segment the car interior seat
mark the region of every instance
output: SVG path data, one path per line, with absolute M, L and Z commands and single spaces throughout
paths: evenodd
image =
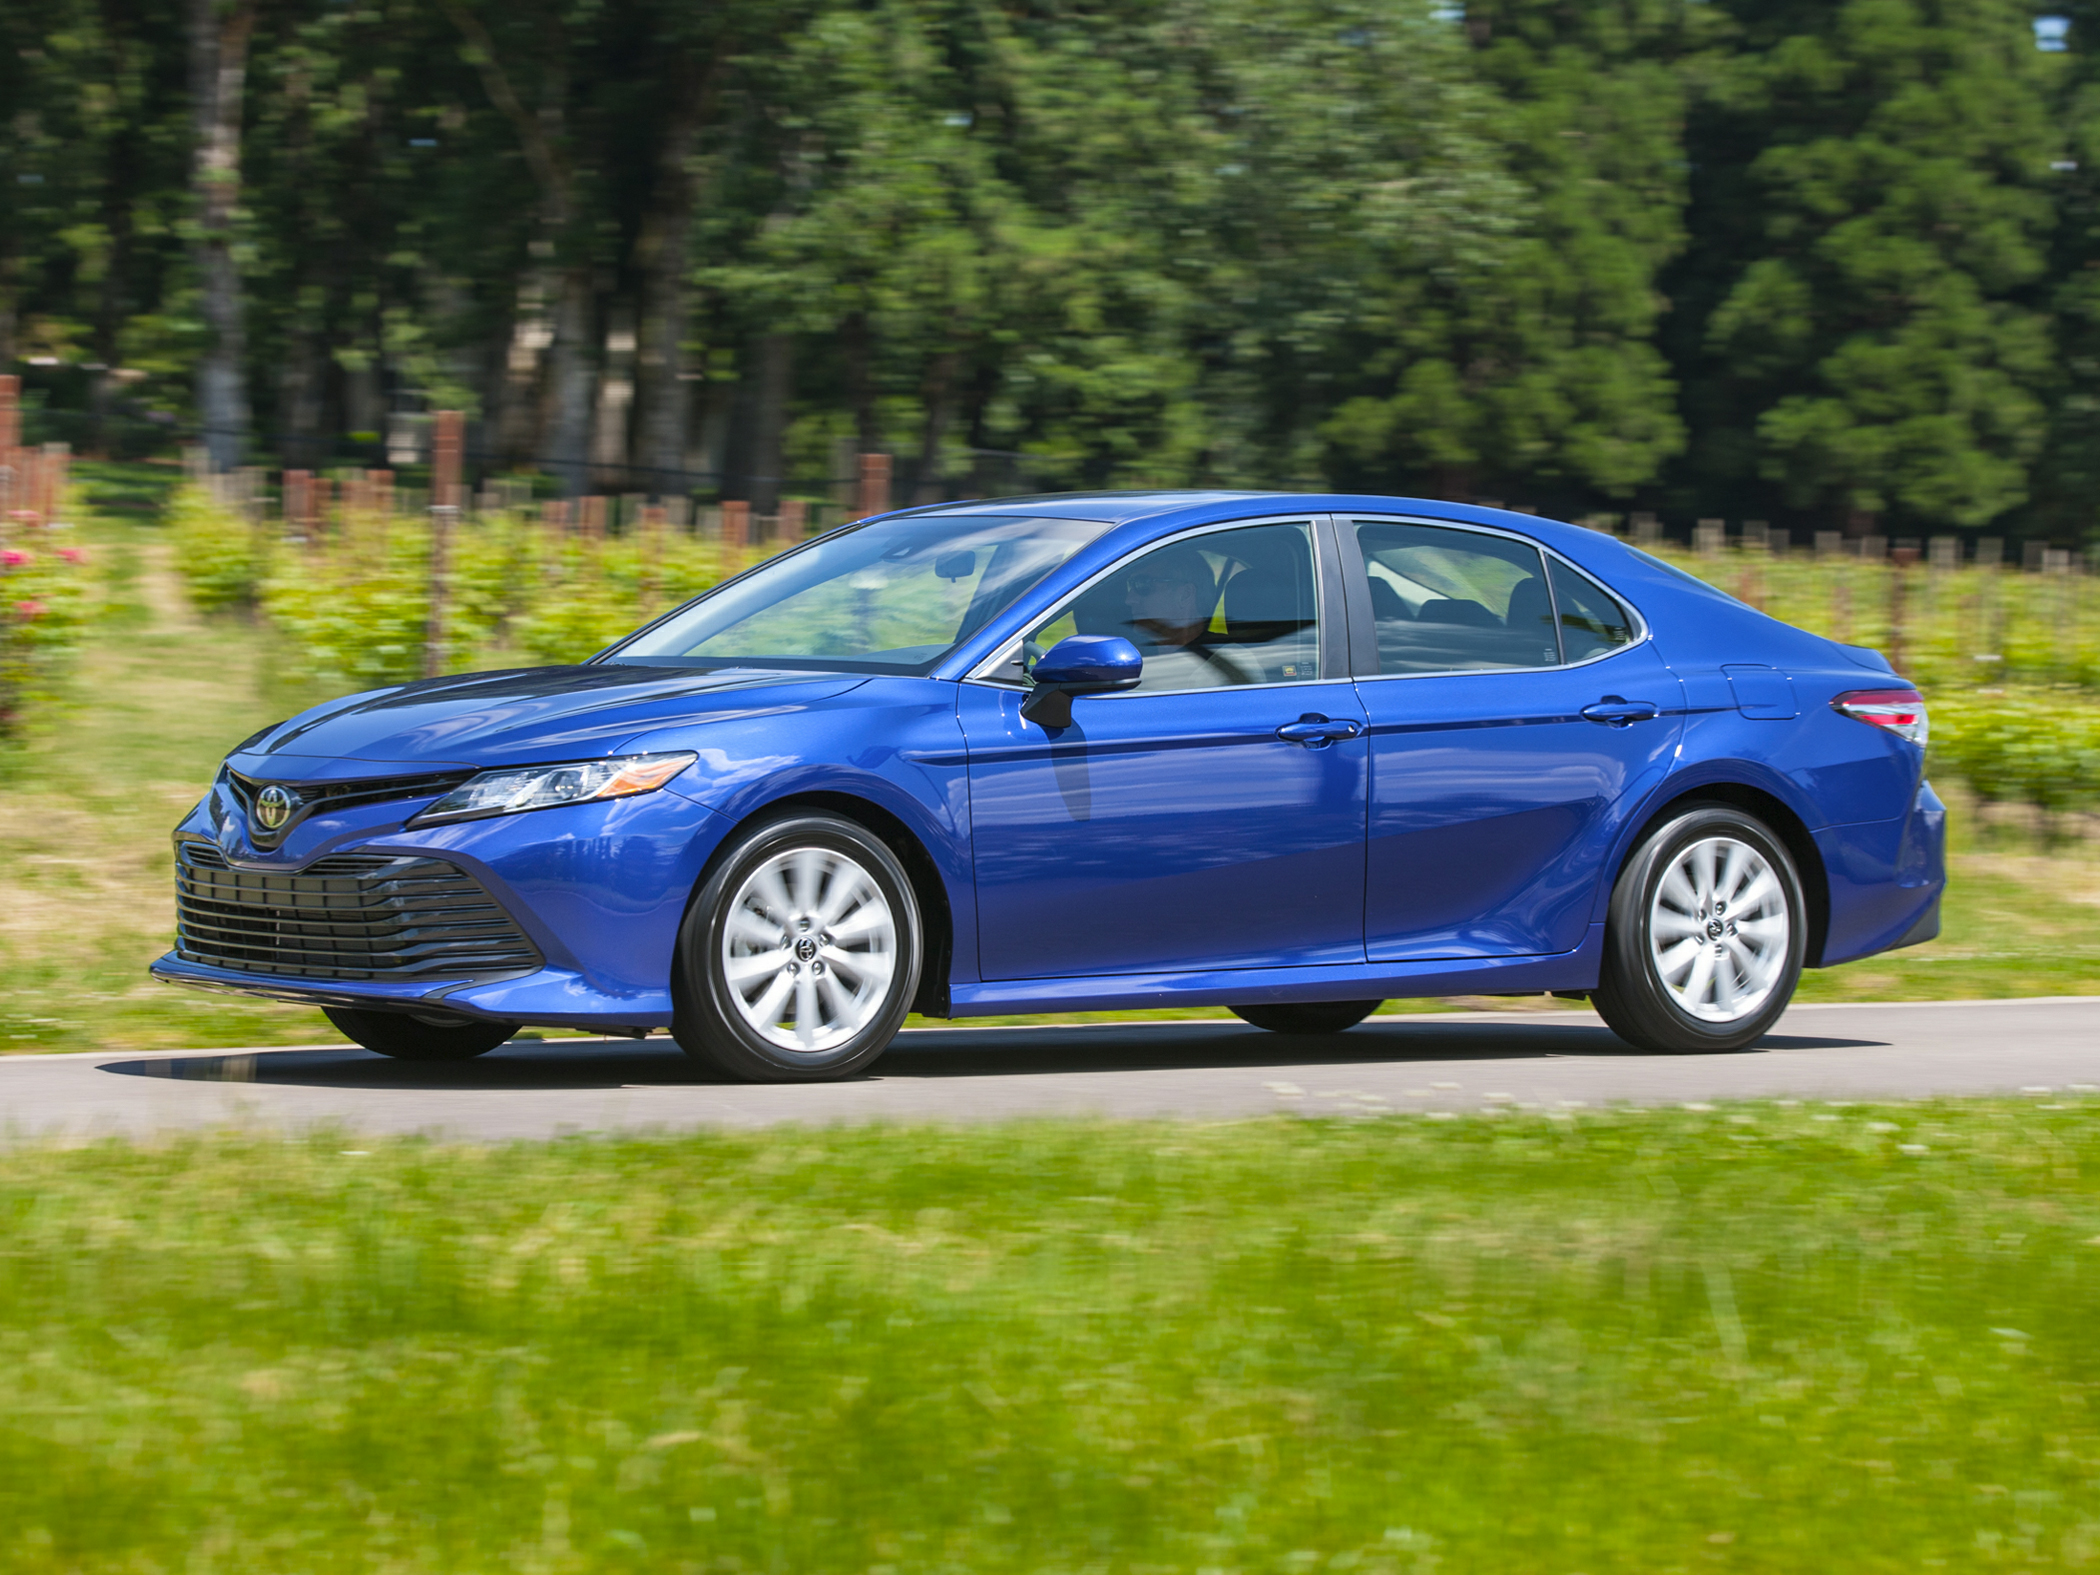
M 1267 644 L 1311 628 L 1317 623 L 1317 603 L 1309 562 L 1299 563 L 1280 553 L 1273 561 L 1244 561 L 1226 584 L 1222 604 L 1226 640 L 1251 645 Z
M 1437 623 L 1478 627 L 1502 627 L 1502 622 L 1484 605 L 1475 601 L 1450 598 L 1433 598 L 1421 604 L 1416 613 L 1416 621 L 1424 623 Z
M 1545 583 L 1537 575 L 1525 579 L 1513 588 L 1504 620 L 1507 627 L 1527 633 L 1540 632 L 1550 640 L 1553 626 L 1551 599 Z
M 1415 615 L 1397 589 L 1389 582 L 1377 576 L 1371 576 L 1368 582 L 1374 620 L 1379 622 L 1412 621 Z

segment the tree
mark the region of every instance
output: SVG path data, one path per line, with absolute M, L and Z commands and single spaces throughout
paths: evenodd
M 1683 61 L 1700 47 L 1706 8 L 1669 0 L 1567 6 L 1556 0 L 1497 0 L 1467 8 L 1463 22 L 1478 76 L 1496 91 L 1469 103 L 1475 133 L 1518 191 L 1500 200 L 1507 236 L 1496 249 L 1476 244 L 1443 265 L 1393 267 L 1363 374 L 1384 392 L 1360 394 L 1340 409 L 1326 428 L 1342 465 L 1368 485 L 1419 487 L 1447 496 L 1523 497 L 1576 510 L 1595 495 L 1622 499 L 1653 479 L 1684 441 L 1670 369 L 1654 342 L 1665 304 L 1658 277 L 1684 243 Z
M 2051 166 L 2060 148 L 2027 10 L 2003 0 L 1863 0 L 1775 5 L 1734 0 L 1739 45 L 1718 75 L 1694 155 L 1719 165 L 1709 179 L 1728 194 L 1703 240 L 1706 267 L 1727 281 L 1704 325 L 1702 416 L 1748 438 L 1726 459 L 1710 452 L 1709 489 L 1750 467 L 1791 506 L 1816 510 L 1862 535 L 1889 516 L 1912 527 L 1984 524 L 2022 504 L 2047 425 L 2043 397 L 2052 369 L 2044 280 L 2052 216 Z
M 234 253 L 234 228 L 240 196 L 242 116 L 249 41 L 255 26 L 259 0 L 190 0 L 191 103 L 194 125 L 192 180 L 195 202 L 193 253 L 207 344 L 197 363 L 197 397 L 200 426 L 215 469 L 229 469 L 243 461 L 250 423 L 242 284 Z

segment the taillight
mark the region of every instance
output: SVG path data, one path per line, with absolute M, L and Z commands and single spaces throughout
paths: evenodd
M 1921 695 L 1912 688 L 1896 688 L 1850 692 L 1840 695 L 1831 702 L 1834 709 L 1845 715 L 1896 734 L 1921 747 L 1927 744 L 1929 731 L 1927 711 Z

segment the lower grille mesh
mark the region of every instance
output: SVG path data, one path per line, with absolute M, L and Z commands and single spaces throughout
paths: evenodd
M 338 854 L 291 874 L 228 868 L 215 847 L 187 842 L 177 846 L 178 956 L 188 961 L 245 972 L 317 979 L 372 981 L 386 979 L 475 980 L 527 972 L 542 963 L 536 948 L 478 882 L 448 861 L 414 855 Z

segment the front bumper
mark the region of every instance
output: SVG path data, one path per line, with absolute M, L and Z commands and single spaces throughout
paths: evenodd
M 422 854 L 441 857 L 471 875 L 531 939 L 544 961 L 538 968 L 498 978 L 343 979 L 245 971 L 168 953 L 151 966 L 151 975 L 168 983 L 312 1005 L 394 1010 L 419 1007 L 492 1020 L 630 1033 L 671 1023 L 670 979 L 678 929 L 705 862 L 730 827 L 727 819 L 679 794 L 663 792 L 414 830 L 403 824 L 404 806 L 382 805 L 302 823 L 279 851 L 254 849 L 237 814 L 213 819 L 206 802 L 178 828 L 178 834 L 209 838 L 236 870 L 291 874 L 331 855 L 347 853 Z

